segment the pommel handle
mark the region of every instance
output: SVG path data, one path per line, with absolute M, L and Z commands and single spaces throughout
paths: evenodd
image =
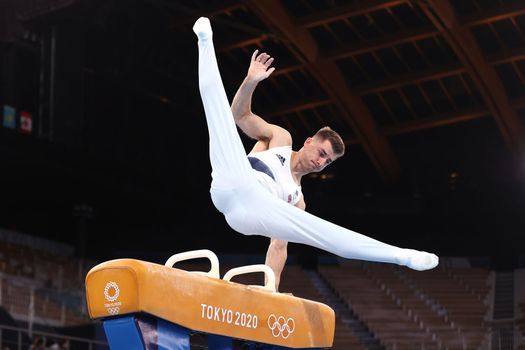
M 234 268 L 226 272 L 223 278 L 226 281 L 230 281 L 233 277 L 238 275 L 243 274 L 258 272 L 265 272 L 266 282 L 264 286 L 254 286 L 256 287 L 260 287 L 269 291 L 275 292 L 275 275 L 273 270 L 269 266 L 262 264 L 256 264 L 254 265 L 250 265 Z
M 210 271 L 206 272 L 202 271 L 188 271 L 193 273 L 200 274 L 219 279 L 220 278 L 219 267 L 219 262 L 217 256 L 211 251 L 207 249 L 202 249 L 200 250 L 196 250 L 184 252 L 172 255 L 166 262 L 164 265 L 168 267 L 171 267 L 178 262 L 186 260 L 201 258 L 209 258 L 211 265 Z

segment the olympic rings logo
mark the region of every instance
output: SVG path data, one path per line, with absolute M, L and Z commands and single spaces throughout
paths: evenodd
M 107 283 L 104 289 L 104 295 L 106 299 L 110 302 L 113 302 L 117 300 L 119 296 L 120 292 L 117 283 L 111 281 Z M 113 294 L 111 296 L 110 293 L 109 293 L 111 289 L 113 290 Z
M 108 308 L 107 310 L 109 314 L 115 315 L 119 313 L 120 309 L 119 307 L 110 307 L 112 308 Z
M 295 322 L 293 318 L 286 319 L 282 316 L 277 317 L 273 314 L 271 314 L 268 319 L 268 326 L 271 331 L 273 336 L 277 337 L 281 336 L 283 339 L 287 339 L 294 331 L 295 327 Z

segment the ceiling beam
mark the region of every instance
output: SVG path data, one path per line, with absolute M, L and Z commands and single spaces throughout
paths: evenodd
M 489 110 L 482 108 L 476 108 L 471 110 L 450 113 L 429 118 L 423 118 L 416 120 L 393 125 L 385 126 L 380 127 L 380 132 L 387 136 L 392 136 L 409 133 L 421 130 L 459 123 L 490 116 Z
M 524 110 L 521 112 L 525 112 L 525 96 L 524 96 L 513 99 L 511 100 L 513 107 L 517 110 Z
M 474 26 L 482 24 L 486 24 L 500 20 L 512 17 L 520 16 L 525 14 L 525 1 L 520 1 L 512 4 L 508 4 L 503 6 L 499 6 L 495 9 L 490 11 L 485 11 L 478 14 L 466 16 L 461 17 L 461 22 L 469 26 Z
M 315 108 L 335 103 L 332 98 L 315 98 L 313 99 L 309 99 L 305 101 L 292 101 L 292 103 L 288 105 L 283 106 L 279 106 L 277 110 L 271 110 L 267 112 L 263 112 L 264 116 L 269 118 L 277 116 L 280 116 L 288 114 L 295 113 L 310 109 L 315 109 Z
M 159 6 L 164 6 L 172 10 L 171 17 L 171 25 L 169 26 L 171 29 L 180 28 L 186 28 L 191 26 L 198 17 L 203 16 L 211 18 L 230 13 L 245 8 L 244 5 L 235 0 L 225 0 L 221 2 L 220 6 L 206 6 L 198 9 L 192 6 L 188 6 L 176 1 L 164 0 L 149 0 L 153 3 Z
M 279 0 L 268 0 L 263 2 L 255 0 L 245 0 L 244 3 L 270 28 L 285 37 L 289 49 L 299 60 L 304 63 L 306 68 L 318 81 L 321 86 L 332 96 L 341 113 L 341 117 L 358 137 L 371 161 L 384 181 L 391 182 L 398 180 L 400 176 L 400 167 L 392 149 L 385 137 L 378 132 L 374 119 L 360 97 L 352 94 L 343 78 L 342 73 L 333 61 L 319 59 L 317 55 L 318 49 L 316 42 L 307 30 L 294 25 Z
M 439 31 L 438 31 L 433 28 L 422 28 L 411 31 L 406 31 L 393 35 L 388 35 L 379 39 L 365 42 L 361 44 L 354 44 L 331 50 L 326 50 L 326 54 L 322 57 L 334 60 L 342 59 L 385 48 L 390 48 L 401 44 L 413 42 L 433 37 L 440 35 Z
M 353 89 L 354 93 L 361 96 L 382 92 L 393 89 L 397 89 L 411 84 L 416 85 L 428 81 L 436 80 L 451 76 L 459 75 L 464 73 L 467 71 L 464 67 L 454 66 L 455 67 L 450 67 L 434 69 L 418 72 L 406 74 L 402 78 L 396 77 L 390 79 L 368 84 L 364 84 Z
M 525 130 L 515 110 L 511 105 L 507 96 L 503 85 L 494 69 L 484 61 L 482 53 L 471 31 L 469 26 L 463 24 L 459 21 L 449 0 L 415 0 L 427 16 L 442 33 L 447 42 L 454 51 L 471 76 L 491 114 L 494 118 L 499 128 L 504 140 L 510 151 L 518 161 L 525 153 Z
M 393 136 L 412 132 L 436 127 L 460 123 L 481 118 L 490 117 L 490 111 L 486 108 L 481 108 L 477 107 L 469 110 L 443 114 L 428 118 L 422 118 L 414 121 L 406 122 L 394 125 L 380 127 L 380 131 L 386 136 Z M 511 102 L 512 107 L 517 110 L 525 109 L 525 97 L 519 97 L 521 98 L 512 99 Z
M 268 35 L 263 34 L 258 36 L 257 36 L 246 39 L 245 40 L 237 41 L 221 42 L 218 46 L 216 50 L 216 51 L 220 53 L 229 51 L 235 49 L 239 48 L 243 48 L 247 46 L 261 46 L 261 43 L 269 38 Z
M 354 16 L 362 15 L 374 11 L 388 8 L 402 4 L 407 2 L 407 0 L 368 0 L 365 2 L 358 2 L 343 6 L 339 6 L 331 10 L 319 12 L 299 19 L 294 22 L 300 27 L 306 29 L 314 27 L 332 22 Z
M 361 44 L 349 46 L 327 51 L 327 53 L 322 56 L 336 60 L 354 56 L 368 52 L 390 47 L 409 42 L 412 42 L 437 36 L 441 32 L 431 27 L 419 28 L 415 30 L 402 32 L 391 36 L 388 35 L 379 39 L 365 42 Z M 469 26 L 488 23 L 511 17 L 519 16 L 525 14 L 525 2 L 519 2 L 499 7 L 497 9 L 472 15 L 465 16 L 461 18 L 462 22 Z M 392 7 L 407 2 L 406 0 L 398 1 L 375 0 L 366 4 L 341 6 L 333 10 L 334 14 L 326 13 L 317 14 L 314 16 L 319 16 L 323 18 L 341 17 L 345 17 L 368 13 L 375 10 L 387 7 Z M 269 38 L 265 33 L 248 39 L 240 43 L 234 43 L 226 44 L 218 50 L 225 50 L 232 48 L 240 47 L 263 41 Z M 247 7 L 242 3 L 230 3 L 229 5 L 207 10 L 209 16 L 214 16 Z M 309 23 L 309 17 L 295 21 L 301 26 L 306 27 L 303 22 Z M 502 60 L 506 60 L 503 56 L 507 57 L 509 55 L 502 55 Z
M 255 13 L 269 28 L 277 33 L 280 33 L 279 37 L 285 42 L 283 42 L 301 61 L 314 62 L 318 55 L 318 47 L 315 41 L 307 31 L 298 29 L 291 21 L 284 8 L 278 0 L 268 0 L 263 2 L 252 0 L 244 0 L 243 3 Z
M 304 64 L 300 63 L 300 64 L 289 66 L 284 67 L 280 67 L 275 71 L 272 74 L 273 77 L 283 75 L 288 75 L 294 72 L 304 70 L 305 68 Z
M 518 48 L 511 50 L 506 50 L 500 53 L 489 55 L 486 58 L 487 62 L 492 66 L 505 63 L 511 63 L 517 61 L 525 60 L 525 48 Z
M 365 84 L 359 86 L 353 89 L 354 93 L 361 96 L 374 93 L 378 93 L 386 90 L 399 88 L 411 84 L 419 84 L 426 81 L 441 79 L 450 76 L 467 73 L 467 69 L 463 66 L 452 66 L 448 67 L 428 70 L 404 75 L 403 78 L 394 78 L 373 83 Z M 493 66 L 504 63 L 508 63 L 525 60 L 525 49 L 516 49 L 518 50 L 507 51 L 504 53 L 488 56 L 486 61 L 489 66 Z

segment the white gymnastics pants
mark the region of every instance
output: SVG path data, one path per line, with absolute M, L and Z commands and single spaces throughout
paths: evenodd
M 306 212 L 272 195 L 258 183 L 248 160 L 245 149 L 238 132 L 221 78 L 215 54 L 209 21 L 201 19 L 196 22 L 194 30 L 199 39 L 198 43 L 199 59 L 198 67 L 199 87 L 208 127 L 210 160 L 212 168 L 211 198 L 216 208 L 223 213 L 228 224 L 236 231 L 246 235 L 259 235 L 312 246 L 345 258 L 406 265 L 410 265 L 410 249 L 404 249 L 390 245 L 349 230 Z

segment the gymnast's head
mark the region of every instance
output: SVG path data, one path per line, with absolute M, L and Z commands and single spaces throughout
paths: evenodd
M 345 151 L 345 146 L 344 142 L 339 134 L 328 126 L 325 126 L 317 131 L 313 136 L 306 139 L 301 150 L 304 154 L 311 172 L 318 172 L 324 169 L 328 165 L 343 155 Z

